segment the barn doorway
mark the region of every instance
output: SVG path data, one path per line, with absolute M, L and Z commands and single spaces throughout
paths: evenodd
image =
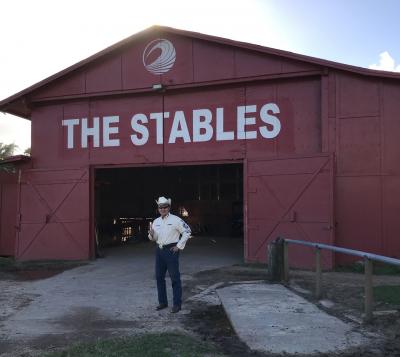
M 243 255 L 243 164 L 231 164 L 193 165 L 177 166 L 112 168 L 99 168 L 95 170 L 95 205 L 94 213 L 98 252 L 106 252 L 113 255 L 111 247 L 117 247 L 120 252 L 122 247 L 131 247 L 140 244 L 151 244 L 147 238 L 147 232 L 150 224 L 158 215 L 155 199 L 160 196 L 165 196 L 172 199 L 171 213 L 181 217 L 190 225 L 194 238 L 187 246 L 209 244 L 213 245 L 213 249 L 220 247 L 223 249 L 229 246 L 225 251 Z

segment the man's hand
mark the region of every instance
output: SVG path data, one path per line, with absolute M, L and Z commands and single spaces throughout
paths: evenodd
M 170 249 L 170 250 L 175 253 L 179 251 L 179 248 L 176 246 L 175 246 Z
M 150 228 L 149 233 L 153 238 L 154 236 L 154 229 L 152 228 Z

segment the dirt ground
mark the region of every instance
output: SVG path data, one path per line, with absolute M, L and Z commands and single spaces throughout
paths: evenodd
M 334 315 L 343 320 L 359 324 L 359 328 L 365 335 L 373 337 L 376 342 L 373 348 L 362 348 L 339 354 L 322 354 L 318 357 L 331 357 L 335 356 L 348 357 L 363 356 L 367 357 L 378 356 L 400 356 L 400 306 L 393 305 L 375 304 L 376 315 L 372 324 L 362 324 L 363 302 L 363 288 L 364 278 L 362 274 L 329 272 L 323 274 L 323 297 L 319 302 L 313 298 L 314 276 L 312 272 L 302 271 L 291 271 L 291 279 L 288 287 L 306 299 L 313 302 L 328 313 Z M 262 280 L 267 281 L 266 268 L 261 266 L 236 265 L 228 267 L 209 270 L 196 273 L 190 276 L 183 276 L 184 299 L 185 297 L 184 310 L 177 316 L 165 315 L 160 323 L 171 326 L 176 329 L 190 333 L 204 340 L 210 341 L 218 345 L 227 356 L 274 356 L 252 351 L 236 337 L 214 290 L 236 282 Z M 92 318 L 84 315 L 97 313 L 85 311 L 72 321 L 82 327 L 74 334 L 56 334 L 52 336 L 47 335 L 33 341 L 25 341 L 19 346 L 11 346 L 4 335 L 0 331 L 0 355 L 9 357 L 13 356 L 39 356 L 43 352 L 66 346 L 75 341 L 90 341 L 100 337 L 116 337 L 100 328 L 92 329 L 85 321 Z M 60 269 L 46 269 L 41 272 L 0 272 L 0 281 L 2 289 L 0 297 L 0 324 L 18 311 L 35 302 L 36 296 L 31 294 L 25 283 L 32 280 L 48 278 L 59 273 Z M 400 285 L 400 275 L 393 276 L 374 276 L 374 285 Z M 124 328 L 137 332 L 149 321 L 119 321 L 119 324 L 125 324 Z M 117 322 L 101 320 L 108 328 Z M 70 317 L 65 317 L 67 325 Z M 85 332 L 88 328 L 90 333 Z
M 318 357 L 331 357 L 335 356 L 348 357 L 364 356 L 369 357 L 382 356 L 389 357 L 400 356 L 400 306 L 380 303 L 375 303 L 374 310 L 374 318 L 371 324 L 363 324 L 363 293 L 364 275 L 355 273 L 347 273 L 327 272 L 323 274 L 323 297 L 318 301 L 313 297 L 314 283 L 314 273 L 296 270 L 291 272 L 290 283 L 286 286 L 307 300 L 316 304 L 322 310 L 343 320 L 358 324 L 361 332 L 367 336 L 374 338 L 375 343 L 374 347 L 354 349 L 345 353 L 319 354 Z M 234 356 L 277 356 L 271 354 L 267 354 L 251 351 L 242 343 L 238 340 L 225 315 L 222 307 L 218 305 L 212 306 L 205 304 L 197 304 L 193 309 L 186 322 L 187 328 L 193 330 L 205 339 L 213 341 L 220 346 L 227 355 Z M 242 267 L 231 267 L 197 274 L 195 281 L 205 283 L 215 281 L 224 281 L 227 285 L 233 282 L 266 279 L 265 270 Z M 400 275 L 380 276 L 374 276 L 374 286 L 385 285 L 400 285 Z

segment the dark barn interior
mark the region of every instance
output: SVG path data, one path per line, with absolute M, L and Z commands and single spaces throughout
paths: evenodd
M 222 165 L 198 165 L 134 168 L 107 168 L 97 169 L 95 175 L 95 223 L 99 248 L 114 245 L 120 245 L 128 242 L 146 240 L 149 223 L 158 216 L 155 200 L 161 195 L 172 199 L 172 205 L 171 212 L 185 220 L 190 226 L 194 236 L 206 236 L 218 240 L 218 237 L 236 237 L 243 240 L 243 168 L 241 164 L 226 164 Z

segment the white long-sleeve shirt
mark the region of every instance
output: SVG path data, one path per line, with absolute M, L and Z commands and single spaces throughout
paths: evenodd
M 191 231 L 189 226 L 180 218 L 170 213 L 163 218 L 161 216 L 155 219 L 152 224 L 154 232 L 152 236 L 149 232 L 148 238 L 153 241 L 155 241 L 162 249 L 162 246 L 174 243 L 177 243 L 177 247 L 182 250 L 184 249 L 186 242 L 191 236 Z M 182 235 L 180 239 L 178 238 Z

